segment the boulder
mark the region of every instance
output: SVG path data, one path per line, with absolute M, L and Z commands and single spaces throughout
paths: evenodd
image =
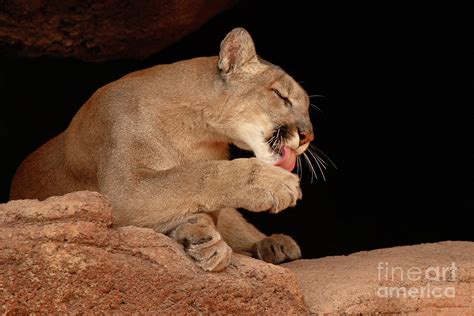
M 345 256 L 337 256 L 318 259 L 294 261 L 283 265 L 291 270 L 297 277 L 311 312 L 322 314 L 372 314 L 379 313 L 384 314 L 451 315 L 474 315 L 474 242 L 445 242 L 398 247 L 360 252 Z
M 148 1 L 144 0 L 124 1 L 118 0 L 96 1 L 73 0 L 61 1 L 35 0 L 21 0 L 17 1 L 0 1 L 0 50 L 3 54 L 33 56 L 45 55 L 77 58 L 88 61 L 99 61 L 122 58 L 144 58 L 174 43 L 186 35 L 196 30 L 211 18 L 231 6 L 236 0 L 166 0 Z
M 113 228 L 112 210 L 108 201 L 96 192 L 76 192 L 60 197 L 53 197 L 41 202 L 34 200 L 19 200 L 0 205 L 0 314 L 55 313 L 87 314 L 112 313 L 198 314 L 207 313 L 238 314 L 306 314 L 307 310 L 295 277 L 285 268 L 240 255 L 234 255 L 229 267 L 219 274 L 201 271 L 184 252 L 181 246 L 169 238 L 150 229 L 131 227 Z

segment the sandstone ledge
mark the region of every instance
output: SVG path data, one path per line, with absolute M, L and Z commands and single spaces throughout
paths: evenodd
M 309 260 L 301 260 L 277 266 L 235 254 L 230 266 L 222 273 L 206 273 L 195 266 L 179 245 L 167 237 L 152 230 L 134 227 L 112 228 L 113 219 L 110 204 L 100 194 L 92 192 L 76 192 L 60 197 L 54 197 L 42 202 L 34 200 L 19 200 L 0 205 L 0 314 L 49 313 L 96 314 L 103 313 L 208 314 L 262 314 L 271 315 L 286 314 L 359 314 L 474 315 L 474 242 L 449 242 L 383 249 L 349 255 Z M 420 288 L 441 289 L 441 297 L 421 295 Z M 404 288 L 418 290 L 418 295 L 410 297 L 399 291 Z M 395 289 L 399 292 L 388 293 L 385 289 Z
M 307 303 L 312 313 L 327 314 L 368 314 L 439 315 L 474 315 L 474 242 L 448 242 L 389 248 L 357 253 L 347 256 L 337 256 L 318 259 L 294 261 L 283 265 L 291 270 L 298 278 Z
M 13 201 L 0 206 L 0 314 L 49 313 L 81 313 L 96 314 L 101 312 L 122 313 L 134 312 L 168 314 L 190 314 L 213 313 L 236 314 L 306 314 L 307 310 L 295 278 L 287 269 L 235 254 L 230 265 L 223 273 L 206 273 L 195 266 L 179 245 L 167 237 L 152 230 L 134 227 L 111 229 L 112 219 L 110 204 L 97 193 L 87 192 L 76 192 L 60 197 L 54 197 L 42 202 L 31 200 Z

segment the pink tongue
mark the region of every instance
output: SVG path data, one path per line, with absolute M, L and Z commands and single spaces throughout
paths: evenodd
M 296 163 L 296 153 L 294 150 L 287 147 L 284 147 L 283 149 L 281 158 L 273 165 L 278 166 L 291 172 L 295 167 Z

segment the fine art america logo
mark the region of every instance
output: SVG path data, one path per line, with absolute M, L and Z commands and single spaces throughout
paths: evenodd
M 379 262 L 377 267 L 379 284 L 386 284 L 389 286 L 382 286 L 377 289 L 377 296 L 385 298 L 409 298 L 413 299 L 426 298 L 454 298 L 456 294 L 454 283 L 457 279 L 458 268 L 454 262 L 447 266 L 440 266 L 418 267 L 414 266 L 410 267 L 391 266 L 388 262 Z M 396 286 L 401 284 L 405 286 Z M 409 284 L 417 284 L 412 286 Z

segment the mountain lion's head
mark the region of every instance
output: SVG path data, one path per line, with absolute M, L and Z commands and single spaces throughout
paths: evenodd
M 281 68 L 262 59 L 256 54 L 254 43 L 248 32 L 242 28 L 236 28 L 229 33 L 222 42 L 218 62 L 218 69 L 225 99 L 220 120 L 223 132 L 234 144 L 240 148 L 253 151 L 257 158 L 268 163 L 277 164 L 285 157 L 290 159 L 289 165 L 285 166 L 286 169 L 292 169 L 295 156 L 303 153 L 314 138 L 313 130 L 309 115 L 309 97 L 300 85 Z

